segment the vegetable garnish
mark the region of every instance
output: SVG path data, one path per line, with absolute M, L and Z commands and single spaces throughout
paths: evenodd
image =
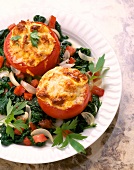
M 101 72 L 101 76 L 95 76 L 95 73 L 100 72 L 102 71 L 105 61 L 105 57 L 104 59 L 105 55 L 105 53 L 103 56 L 99 58 L 96 64 L 96 67 L 92 61 L 89 66 L 89 70 L 91 71 L 92 75 L 90 78 L 90 80 L 92 80 L 98 78 L 102 78 L 106 73 L 109 69 L 109 68 L 104 69 L 102 73 Z
M 26 102 L 19 102 L 17 103 L 13 106 L 10 98 L 7 104 L 6 111 L 7 111 L 7 115 L 4 119 L 0 121 L 2 123 L 6 126 L 6 131 L 7 135 L 11 137 L 13 140 L 14 138 L 14 131 L 13 129 L 15 128 L 19 130 L 21 133 L 23 127 L 24 130 L 25 128 L 26 130 L 27 126 L 24 122 L 23 120 L 19 119 L 18 120 L 14 117 L 21 114 L 25 112 L 21 109 L 25 108 L 26 104 Z
M 40 37 L 38 36 L 38 32 L 36 30 L 34 31 L 30 34 L 30 39 L 33 46 L 36 47 L 38 46 L 38 44 Z
M 6 29 L 0 31 L 0 100 L 0 113 L 2 117 L 0 121 L 0 136 L 1 144 L 7 146 L 13 144 L 20 144 L 28 146 L 36 146 L 40 147 L 45 145 L 49 138 L 52 143 L 52 146 L 62 149 L 70 145 L 79 153 L 86 153 L 84 148 L 81 143 L 88 137 L 81 134 L 86 128 L 94 128 L 98 125 L 94 122 L 102 102 L 101 102 L 100 98 L 105 94 L 105 90 L 101 87 L 102 79 L 109 69 L 104 67 L 105 59 L 105 54 L 100 57 L 95 63 L 95 57 L 92 57 L 91 50 L 83 47 L 77 48 L 70 41 L 68 36 L 63 34 L 62 31 L 61 26 L 53 15 L 48 19 L 37 14 L 33 19 L 35 21 L 22 21 L 17 24 L 12 24 Z
M 22 37 L 18 35 L 11 38 L 12 41 L 16 41 L 20 39 Z
M 82 136 L 81 134 L 73 133 L 73 130 L 76 128 L 77 124 L 77 116 L 74 120 L 66 122 L 67 123 L 63 123 L 61 127 L 57 127 L 55 131 L 53 132 L 56 134 L 56 138 L 55 136 L 53 146 L 58 145 L 60 145 L 60 148 L 64 148 L 65 147 L 69 144 L 71 144 L 72 147 L 79 153 L 81 152 L 86 153 L 83 146 L 76 140 L 82 140 L 88 137 L 86 136 Z M 64 138 L 65 136 L 65 140 Z

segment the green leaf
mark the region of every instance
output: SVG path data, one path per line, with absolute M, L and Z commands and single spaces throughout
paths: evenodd
M 57 134 L 55 138 L 54 137 L 54 142 L 52 146 L 59 145 L 63 142 L 63 139 L 62 130 L 59 126 L 58 128 L 57 126 L 56 131 L 53 132 L 56 134 Z
M 23 102 L 19 102 L 15 104 L 12 111 L 14 114 L 15 115 L 19 115 L 25 112 L 21 109 L 25 108 L 25 107 L 27 103 L 26 101 Z
M 6 134 L 12 138 L 13 140 L 14 138 L 14 132 L 13 128 L 8 125 L 7 124 L 6 130 Z
M 6 109 L 7 111 L 7 117 L 10 113 L 11 115 L 11 113 L 13 109 L 12 103 L 10 98 L 9 98 Z
M 19 119 L 17 120 L 13 123 L 12 123 L 14 127 L 20 131 L 21 133 L 22 129 L 21 128 L 25 129 L 29 127 L 24 123 L 24 121 L 20 119 Z
M 39 38 L 38 33 L 36 30 L 34 31 L 30 34 L 30 38 L 32 45 L 32 46 L 37 47 L 39 40 L 40 36 Z
M 105 58 L 105 53 L 103 56 L 98 59 L 94 72 L 96 72 L 102 70 L 102 69 L 104 65 L 105 61 L 104 56 Z
M 8 125 L 11 121 L 16 120 L 14 117 L 14 114 L 12 113 L 8 115 L 5 121 Z
M 65 123 L 64 122 L 61 128 L 64 130 L 71 130 L 76 128 L 77 124 L 78 120 L 77 122 L 77 116 L 75 119 L 74 118 L 72 122 L 70 121 L 69 121 Z
M 67 136 L 69 136 L 69 138 L 78 139 L 78 140 L 82 140 L 86 138 L 87 138 L 87 136 L 83 136 L 80 134 L 75 133 L 71 133 Z
M 22 37 L 18 35 L 17 36 L 13 36 L 11 39 L 12 41 L 16 41 L 20 39 Z
M 68 135 L 62 144 L 63 145 L 59 148 L 63 148 L 67 146 L 69 142 L 69 138 Z
M 78 142 L 75 140 L 71 138 L 69 138 L 69 142 L 71 145 L 78 153 L 82 152 L 82 153 L 86 154 L 84 147 Z
M 92 61 L 89 65 L 89 69 L 93 74 L 94 72 L 94 63 Z

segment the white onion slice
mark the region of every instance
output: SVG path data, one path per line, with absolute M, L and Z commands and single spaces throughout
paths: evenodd
M 28 112 L 26 112 L 22 115 L 18 116 L 20 120 L 21 119 L 25 121 L 27 120 L 29 115 Z
M 26 111 L 28 114 L 28 119 L 30 123 L 31 121 L 31 109 L 29 105 L 26 105 Z
M 63 123 L 63 120 L 61 119 L 56 119 L 56 121 L 53 125 L 56 127 L 60 127 Z
M 60 40 L 60 35 L 58 31 L 55 29 L 51 29 L 58 37 Z
M 70 68 L 74 66 L 76 64 L 63 64 L 65 65 L 61 65 L 61 67 L 68 68 Z
M 9 73 L 10 82 L 11 80 L 12 84 L 16 85 L 14 86 L 19 86 L 20 85 L 16 80 L 12 71 Z
M 9 75 L 9 71 L 3 71 L 1 72 L 0 73 L 0 78 L 4 77 L 8 77 Z
M 64 61 L 70 58 L 70 54 L 68 50 L 65 50 L 65 52 L 63 56 L 63 61 Z
M 102 84 L 102 79 L 98 79 L 98 80 L 94 82 L 94 85 L 99 86 Z
M 42 134 L 43 134 L 49 138 L 51 142 L 53 142 L 53 138 L 51 134 L 48 130 L 40 128 L 39 129 L 35 129 L 35 130 L 31 132 L 31 136 Z
M 36 88 L 35 88 L 28 83 L 22 80 L 21 81 L 21 85 L 30 93 L 35 94 L 36 92 Z
M 86 55 L 79 50 L 78 53 L 80 58 L 83 60 L 91 62 L 95 59 L 92 57 L 90 57 Z
M 17 68 L 15 68 L 11 66 L 11 68 L 12 72 L 16 74 L 17 75 L 21 73 L 21 71 L 16 69 Z
M 88 124 L 89 125 L 95 124 L 94 123 L 95 119 L 93 115 L 91 113 L 87 112 L 82 112 L 81 114 L 82 116 Z
M 69 61 L 69 59 L 65 59 L 67 60 L 63 61 L 58 65 L 62 66 L 68 63 Z

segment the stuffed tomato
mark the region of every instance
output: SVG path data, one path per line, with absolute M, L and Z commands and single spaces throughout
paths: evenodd
M 71 68 L 67 68 L 61 67 L 60 66 L 53 69 L 52 69 L 45 73 L 42 77 L 37 88 L 36 97 L 37 95 L 38 102 L 44 112 L 50 116 L 54 118 L 61 119 L 66 119 L 71 118 L 78 115 L 79 114 L 84 110 L 88 103 L 90 95 L 91 95 L 90 89 L 88 83 L 88 79 L 86 75 L 81 73 L 79 70 Z
M 4 44 L 4 52 L 7 59 L 10 64 L 17 69 L 24 73 L 27 73 L 33 76 L 36 75 L 42 75 L 47 71 L 52 68 L 55 67 L 58 61 L 59 56 L 60 52 L 60 44 L 58 39 L 54 32 L 47 26 L 43 23 L 39 22 L 22 21 L 15 25 L 14 27 L 10 32 L 6 38 Z

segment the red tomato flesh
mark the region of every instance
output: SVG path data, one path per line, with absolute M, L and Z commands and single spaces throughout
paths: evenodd
M 104 94 L 104 89 L 101 88 L 97 86 L 93 86 L 92 90 L 92 94 L 99 95 L 97 96 L 102 97 Z
M 40 142 L 41 143 L 46 141 L 47 139 L 44 134 L 38 134 L 40 135 L 35 135 L 34 134 L 33 139 L 35 143 L 39 143 Z
M 32 144 L 29 138 L 27 137 L 25 137 L 23 141 L 24 145 L 29 146 L 33 145 Z
M 22 96 L 25 91 L 24 87 L 20 85 L 16 87 L 15 86 L 14 93 L 14 94 L 18 96 Z

